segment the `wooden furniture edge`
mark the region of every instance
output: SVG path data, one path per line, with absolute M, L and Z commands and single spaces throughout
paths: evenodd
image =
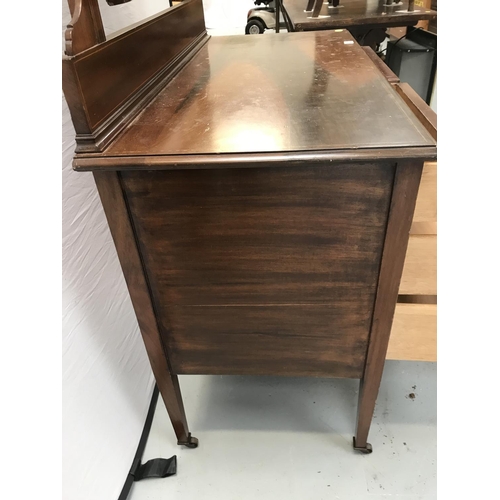
M 256 153 L 241 153 L 185 155 L 115 156 L 108 156 L 104 153 L 93 155 L 78 154 L 73 161 L 73 168 L 77 171 L 93 171 L 164 170 L 190 169 L 231 168 L 246 168 L 269 167 L 282 163 L 292 166 L 306 162 L 314 164 L 348 162 L 359 162 L 397 160 L 403 157 L 410 159 L 426 161 L 435 159 L 437 154 L 435 146 L 420 146 L 416 147 L 368 149 L 351 149 L 324 151 L 308 151 Z
M 368 445 L 367 440 L 383 371 L 398 294 L 413 215 L 423 166 L 423 162 L 400 161 L 397 165 L 384 245 L 376 294 L 365 366 L 363 376 L 360 382 L 355 442 L 355 448 L 366 449 Z
M 376 66 L 389 83 L 392 84 L 399 83 L 400 81 L 399 77 L 393 72 L 375 52 L 371 47 L 367 46 L 361 46 L 361 47 Z
M 189 445 L 191 438 L 182 401 L 178 379 L 171 369 L 166 348 L 162 340 L 157 322 L 149 287 L 129 214 L 119 176 L 117 172 L 95 172 L 94 177 L 125 279 L 146 349 L 154 375 L 179 443 Z
M 413 112 L 422 124 L 434 139 L 437 140 L 437 115 L 417 93 L 413 89 L 408 83 L 398 83 L 393 85 L 399 95 Z
M 104 42 L 106 38 L 101 16 L 97 0 L 67 0 L 72 18 L 65 32 L 65 54 L 68 56 L 73 56 L 97 44 Z
M 63 89 L 76 131 L 77 152 L 98 152 L 103 150 L 189 61 L 209 39 L 204 22 L 202 0 L 187 0 L 143 21 L 107 40 L 97 37 L 91 38 L 90 47 L 76 54 L 73 47 L 63 59 Z M 146 59 L 144 64 L 138 67 L 133 58 L 126 58 L 130 49 L 140 44 L 146 52 L 149 46 L 160 54 L 166 52 L 157 62 L 151 63 Z M 169 41 L 171 29 L 179 31 L 176 44 L 167 51 L 161 51 L 161 40 Z M 120 67 L 121 73 L 114 72 L 103 73 L 110 63 Z M 87 76 L 97 70 L 100 76 L 99 82 L 94 82 Z M 81 17 L 91 6 L 84 1 Z M 85 25 L 90 34 L 93 26 L 89 20 Z M 184 27 L 183 23 L 187 15 L 192 21 Z M 97 106 L 101 101 L 105 104 L 104 108 Z M 129 83 L 127 75 L 135 77 Z M 80 17 L 76 10 L 73 19 Z
M 119 134 L 160 92 L 189 62 L 210 38 L 206 33 L 202 33 L 169 64 L 162 69 L 131 96 L 120 106 L 97 128 L 92 132 L 89 127 L 88 133 L 80 133 L 76 135 L 76 153 L 85 153 L 100 152 L 104 150 Z

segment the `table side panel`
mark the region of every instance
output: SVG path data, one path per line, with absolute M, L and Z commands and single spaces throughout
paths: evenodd
M 367 313 L 371 308 L 366 299 L 358 302 L 351 299 L 340 304 L 319 305 L 315 304 L 238 306 L 203 306 L 197 307 L 171 306 L 167 312 L 171 330 L 167 335 L 170 356 L 175 374 L 219 374 L 308 376 L 361 378 L 364 366 L 368 328 Z
M 198 373 L 312 375 L 360 377 L 362 373 L 395 170 L 392 163 L 354 165 L 285 167 L 120 173 L 156 307 L 162 332 L 168 348 L 175 373 Z

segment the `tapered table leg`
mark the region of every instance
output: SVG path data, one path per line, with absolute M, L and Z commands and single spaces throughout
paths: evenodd
M 356 430 L 353 444 L 356 450 L 366 453 L 373 451 L 367 440 L 382 376 L 403 267 L 423 164 L 418 162 L 407 161 L 397 165 L 379 276 L 368 349 L 364 371 L 360 384 Z
M 143 266 L 137 246 L 135 233 L 131 222 L 120 181 L 119 174 L 115 172 L 94 172 L 94 177 L 125 279 L 156 382 L 170 418 L 179 444 L 193 448 L 198 446 L 198 440 L 190 435 L 177 376 L 172 372 L 157 323 L 149 290 Z

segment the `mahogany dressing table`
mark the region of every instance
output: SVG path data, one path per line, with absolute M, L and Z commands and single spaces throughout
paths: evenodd
M 367 439 L 384 364 L 423 163 L 436 157 L 436 138 L 425 116 L 426 104 L 388 80 L 346 30 L 285 34 L 268 37 L 237 36 L 209 38 L 206 33 L 201 0 L 188 0 L 106 41 L 96 1 L 71 1 L 73 20 L 67 31 L 67 55 L 63 62 L 63 86 L 76 130 L 75 171 L 93 172 L 154 374 L 179 444 L 196 447 L 198 443 L 189 431 L 178 381 L 178 374 L 267 375 L 359 378 L 361 383 L 354 444 L 356 450 L 371 452 Z

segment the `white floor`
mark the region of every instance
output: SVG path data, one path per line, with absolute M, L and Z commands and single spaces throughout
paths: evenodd
M 402 362 L 390 361 L 386 365 L 369 439 L 375 451 L 370 455 L 359 454 L 352 450 L 352 439 L 356 416 L 358 381 L 343 379 L 311 379 L 254 377 L 182 376 L 181 384 L 190 430 L 201 441 L 197 450 L 177 446 L 166 411 L 160 398 L 143 460 L 178 455 L 178 473 L 168 478 L 144 480 L 133 485 L 129 500 L 209 500 L 264 500 L 268 499 L 307 500 L 335 499 L 364 500 L 430 500 L 436 498 L 436 365 L 432 363 Z

